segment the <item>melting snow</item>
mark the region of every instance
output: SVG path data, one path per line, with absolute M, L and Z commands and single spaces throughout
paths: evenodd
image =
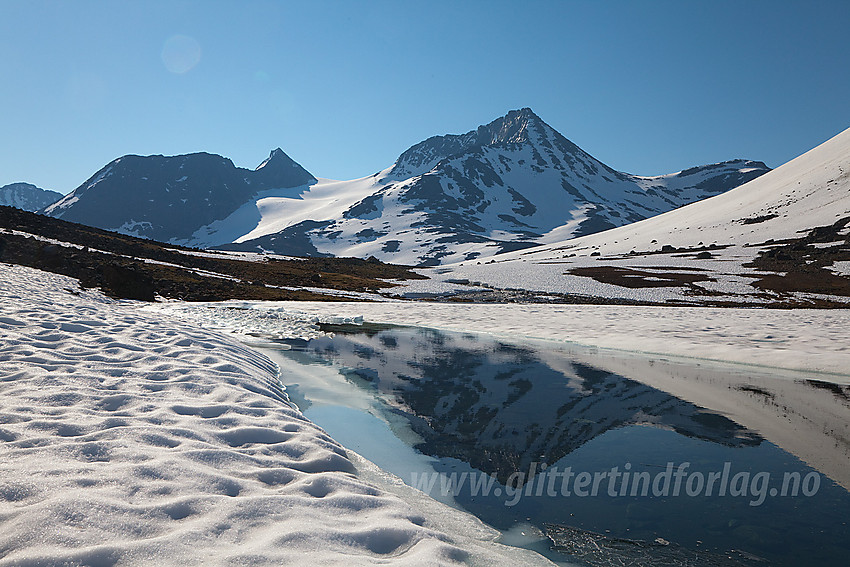
M 184 564 L 321 565 L 549 564 L 536 554 L 491 543 L 496 533 L 473 518 L 398 487 L 378 488 L 357 476 L 363 460 L 345 450 L 286 401 L 271 360 L 221 334 L 140 309 L 136 303 L 110 301 L 96 292 L 79 290 L 74 279 L 0 263 L 0 510 L 0 565 L 143 565 Z M 372 470 L 370 480 L 382 479 Z
M 840 275 L 850 277 L 850 261 L 836 261 L 829 267 L 832 271 Z
M 202 310 L 239 308 L 257 310 L 255 314 L 246 314 L 226 325 L 234 329 L 252 328 L 264 333 L 297 328 L 289 323 L 279 326 L 274 321 L 300 321 L 305 338 L 318 331 L 316 322 L 370 322 L 420 326 L 456 331 L 484 332 L 498 335 L 572 342 L 597 347 L 722 361 L 796 370 L 832 373 L 850 377 L 850 352 L 846 345 L 846 329 L 850 327 L 850 309 L 814 310 L 803 309 L 783 310 L 582 305 L 500 304 L 466 304 L 422 303 L 406 301 L 378 303 L 352 302 L 226 302 L 222 304 L 183 304 L 180 309 Z M 763 342 L 768 335 L 781 347 L 773 348 Z

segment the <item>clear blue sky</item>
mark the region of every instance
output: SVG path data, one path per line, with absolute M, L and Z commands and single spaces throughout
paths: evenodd
M 674 172 L 685 167 L 739 157 L 763 160 L 774 168 L 850 126 L 850 1 L 717 0 L 539 1 L 209 1 L 86 1 L 0 0 L 0 185 L 22 180 L 66 193 L 111 160 L 123 154 L 175 154 L 204 151 L 225 155 L 241 166 L 254 168 L 278 145 L 316 176 L 347 179 L 368 175 L 387 166 L 407 147 L 431 135 L 466 132 L 513 109 L 528 106 L 573 142 L 616 169 L 646 175 Z

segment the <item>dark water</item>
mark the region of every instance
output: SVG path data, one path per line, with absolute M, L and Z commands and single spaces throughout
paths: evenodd
M 597 354 L 538 344 L 514 344 L 478 335 L 449 333 L 417 328 L 362 326 L 333 328 L 335 335 L 306 342 L 292 342 L 283 365 L 302 368 L 298 383 L 286 384 L 291 397 L 314 420 L 342 443 L 415 486 L 443 500 L 448 499 L 505 533 L 526 523 L 550 534 L 560 547 L 547 544 L 549 557 L 583 554 L 558 538 L 576 528 L 613 538 L 655 542 L 656 548 L 639 549 L 649 560 L 633 564 L 754 565 L 847 565 L 850 560 L 850 493 L 835 481 L 846 462 L 847 438 L 834 432 L 814 441 L 835 444 L 834 454 L 814 455 L 825 462 L 837 462 L 836 468 L 819 472 L 756 431 L 720 413 L 643 383 L 639 368 L 652 369 L 653 361 L 636 363 L 630 376 L 609 370 Z M 711 377 L 700 382 L 698 391 L 761 400 L 782 427 L 789 415 L 805 422 L 812 406 L 788 410 L 773 392 L 744 375 L 742 386 L 718 386 Z M 849 388 L 819 380 L 784 380 L 783 388 L 799 388 L 801 397 L 820 396 L 838 423 L 850 423 Z M 591 553 L 584 557 L 589 564 L 607 564 L 612 557 Z M 324 378 L 310 383 L 305 367 L 321 368 Z M 678 560 L 661 557 L 675 549 Z M 326 376 L 338 375 L 336 384 Z

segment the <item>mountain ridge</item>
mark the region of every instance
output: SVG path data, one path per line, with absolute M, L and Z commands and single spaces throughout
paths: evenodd
M 44 210 L 47 215 L 182 245 L 317 256 L 375 257 L 384 261 L 423 266 L 480 258 L 622 226 L 731 189 L 769 170 L 762 162 L 735 160 L 693 168 L 665 176 L 643 177 L 620 172 L 593 157 L 547 124 L 529 108 L 521 108 L 463 134 L 436 135 L 406 149 L 390 167 L 374 175 L 351 181 L 318 180 L 277 147 L 254 171 L 235 167 L 229 159 L 213 154 L 200 153 L 177 156 L 123 156 L 107 165 L 65 198 Z
M 236 167 L 230 159 L 216 154 L 201 152 L 171 156 L 156 155 L 144 156 L 130 154 L 115 159 L 62 199 L 42 210 L 47 215 L 122 233 L 164 241 L 171 241 L 189 237 L 196 228 L 226 217 L 259 192 L 273 188 L 291 188 L 316 182 L 315 178 L 278 148 L 254 170 Z
M 23 182 L 17 182 L 0 187 L 0 205 L 12 206 L 24 210 L 32 212 L 43 208 L 62 198 L 62 194 L 57 192 L 40 188 L 32 184 Z
M 263 221 L 245 238 L 237 239 L 235 245 L 215 243 L 227 249 L 284 251 L 297 240 L 299 251 L 314 249 L 316 254 L 375 256 L 383 260 L 424 266 L 489 256 L 507 251 L 532 247 L 567 235 L 581 236 L 639 220 L 727 190 L 770 170 L 762 162 L 734 160 L 688 169 L 664 176 L 644 177 L 619 172 L 596 159 L 548 125 L 529 108 L 516 110 L 466 133 L 431 137 L 405 150 L 391 167 L 375 175 L 371 186 L 362 182 L 362 196 L 330 215 L 298 218 L 280 230 L 263 229 Z M 276 206 L 280 215 L 285 215 L 282 204 Z

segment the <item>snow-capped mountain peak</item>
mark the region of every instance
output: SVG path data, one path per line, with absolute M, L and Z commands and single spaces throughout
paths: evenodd
M 35 211 L 43 208 L 62 198 L 62 194 L 57 192 L 43 189 L 28 183 L 14 183 L 0 187 L 0 205 L 12 206 L 27 211 Z
M 476 143 L 480 145 L 491 145 L 515 143 L 524 143 L 534 141 L 532 131 L 538 130 L 537 135 L 543 122 L 529 107 L 518 110 L 514 110 L 484 126 L 480 126 L 477 131 L 477 138 Z
M 533 148 L 532 156 L 538 168 L 551 167 L 562 169 L 568 164 L 577 165 L 591 174 L 603 170 L 613 177 L 617 177 L 621 174 L 593 158 L 546 123 L 529 108 L 510 111 L 504 116 L 465 134 L 455 135 L 434 136 L 411 147 L 400 156 L 385 179 L 402 180 L 429 172 L 445 159 L 469 153 L 479 153 L 486 148 L 498 148 L 513 151 L 523 144 Z
M 482 146 L 490 146 L 504 144 L 517 144 L 531 142 L 529 128 L 538 130 L 542 120 L 529 108 L 511 111 L 506 115 L 467 133 L 458 135 L 450 134 L 431 137 L 413 146 L 402 153 L 390 171 L 388 178 L 405 179 L 428 172 L 441 161 L 454 155 L 465 153 Z
M 559 240 L 553 238 L 537 248 L 503 254 L 486 262 L 464 262 L 440 268 L 439 280 L 417 287 L 414 293 L 445 292 L 450 288 L 475 294 L 482 289 L 520 289 L 577 300 L 640 302 L 713 305 L 768 305 L 776 307 L 824 307 L 847 306 L 850 290 L 850 128 L 786 164 L 733 189 L 650 218 L 579 238 L 570 232 Z M 712 190 L 765 169 L 761 162 L 733 160 L 658 177 L 633 177 L 638 186 L 658 194 L 686 185 L 698 190 Z M 478 289 L 452 287 L 454 282 L 477 282 Z M 546 236 L 556 236 L 559 229 Z
M 276 213 L 268 215 L 245 237 L 238 239 L 240 249 L 368 257 L 373 255 L 385 261 L 425 265 L 487 257 L 509 250 L 521 249 L 572 236 L 588 234 L 640 220 L 735 187 L 769 170 L 763 163 L 740 160 L 721 163 L 659 177 L 641 177 L 618 172 L 586 153 L 525 107 L 464 134 L 432 137 L 404 151 L 392 167 L 365 182 L 320 184 L 295 200 L 279 199 L 264 201 L 258 208 Z M 339 198 L 329 200 L 331 188 Z

